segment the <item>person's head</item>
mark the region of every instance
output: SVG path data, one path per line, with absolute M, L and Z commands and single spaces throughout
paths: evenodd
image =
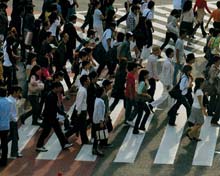
M 54 82 L 58 82 L 63 81 L 64 77 L 64 72 L 63 71 L 60 71 L 56 72 L 53 76 L 53 78 Z
M 100 8 L 101 6 L 101 5 L 100 1 L 95 1 L 94 4 L 96 8 Z
M 88 70 L 90 67 L 90 62 L 88 61 L 83 61 L 82 64 L 82 69 Z
M 161 52 L 160 47 L 158 46 L 153 46 L 152 49 L 152 54 L 157 55 L 155 56 L 160 56 Z
M 53 41 L 53 37 L 51 32 L 49 31 L 47 31 L 45 37 L 46 35 L 46 39 L 48 42 L 49 43 Z
M 7 89 L 4 87 L 0 87 L 0 97 L 6 97 L 7 95 Z
M 192 65 L 194 62 L 195 64 L 195 57 L 194 53 L 190 53 L 187 55 L 186 62 L 187 64 Z
M 88 60 L 88 54 L 85 50 L 81 50 L 79 53 L 79 58 L 82 60 Z
M 174 50 L 171 48 L 167 48 L 165 52 L 168 59 L 169 58 L 173 58 L 174 54 Z
M 26 64 L 29 65 L 36 65 L 37 55 L 36 53 L 30 52 L 29 51 Z
M 170 15 L 175 17 L 178 18 L 179 17 L 179 13 L 177 9 L 173 9 L 170 14 Z
M 55 93 L 59 93 L 63 91 L 63 88 L 62 83 L 58 82 L 52 82 L 51 86 L 51 90 Z
M 104 88 L 102 87 L 98 87 L 96 91 L 96 96 L 97 98 L 101 98 L 103 96 L 104 92 Z
M 131 32 L 127 32 L 126 35 L 126 40 L 129 41 L 133 41 L 133 33 Z
M 31 77 L 32 75 L 33 77 L 33 75 L 37 77 L 35 78 L 39 78 L 41 75 L 41 69 L 40 65 L 36 65 L 32 67 L 34 68 L 31 69 L 29 81 Z
M 220 66 L 220 56 L 214 56 L 213 60 L 214 64 L 218 67 Z
M 217 1 L 216 5 L 219 10 L 220 7 L 220 1 Z
M 112 81 L 111 81 L 107 79 L 103 81 L 102 84 L 102 85 L 106 92 L 109 91 L 112 87 Z
M 185 65 L 182 70 L 182 73 L 186 75 L 187 76 L 189 76 L 191 74 L 192 70 L 192 66 L 188 65 Z
M 218 30 L 214 28 L 213 33 L 213 37 L 217 37 L 219 33 L 219 30 Z
M 210 28 L 209 31 L 209 33 L 212 37 L 213 35 L 213 33 L 215 29 L 214 28 Z
M 117 35 L 117 42 L 123 42 L 124 40 L 125 34 L 121 32 L 118 32 Z
M 204 83 L 205 79 L 202 77 L 197 77 L 195 80 L 195 85 L 194 92 L 195 94 L 196 90 L 203 88 Z
M 69 40 L 69 36 L 66 32 L 63 36 L 63 42 L 66 44 Z
M 148 9 L 153 9 L 155 4 L 154 1 L 149 1 L 148 4 Z
M 147 78 L 148 80 L 149 71 L 147 70 L 141 70 L 139 74 L 139 78 L 138 79 L 139 83 L 146 80 Z
M 138 10 L 138 6 L 137 5 L 133 5 L 131 8 L 131 11 L 135 14 L 137 14 Z
M 132 72 L 134 74 L 137 72 L 138 68 L 138 67 L 137 63 L 133 62 L 129 63 L 128 62 L 127 68 L 128 72 Z
M 95 38 L 96 30 L 92 29 L 89 29 L 87 32 L 87 37 L 90 38 Z
M 187 12 L 192 9 L 192 1 L 186 1 L 183 6 L 183 12 Z
M 90 82 L 89 77 L 86 75 L 82 75 L 80 78 L 80 82 L 82 86 L 87 88 L 89 86 Z
M 69 21 L 73 23 L 76 23 L 77 17 L 76 15 L 72 15 L 69 17 Z
M 179 35 L 181 39 L 185 39 L 187 35 L 187 31 L 183 30 L 180 30 L 179 33 Z
M 91 83 L 93 83 L 93 84 L 97 82 L 98 75 L 96 71 L 93 71 L 89 73 L 89 78 Z
M 22 89 L 20 86 L 14 85 L 10 88 L 9 93 L 9 94 L 13 96 L 13 97 L 17 99 L 21 97 Z

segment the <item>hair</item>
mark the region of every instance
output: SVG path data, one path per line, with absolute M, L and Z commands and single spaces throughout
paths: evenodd
M 213 59 L 213 63 L 215 63 L 219 61 L 220 60 L 220 56 L 214 56 Z
M 171 53 L 173 53 L 175 51 L 171 48 L 167 48 L 165 52 L 167 57 L 170 57 Z
M 180 30 L 179 32 L 179 36 L 181 36 L 188 33 L 187 32 L 186 30 Z
M 36 53 L 30 53 L 32 52 L 28 53 L 28 55 L 26 63 L 28 66 L 28 64 L 31 65 L 32 59 L 38 56 L 37 55 Z
M 210 27 L 209 32 L 212 36 L 215 29 L 214 28 L 211 28 Z
M 149 71 L 147 70 L 141 70 L 139 74 L 139 79 L 138 77 L 139 84 L 141 81 L 145 81 L 145 76 L 149 74 Z
M 40 65 L 36 65 L 31 69 L 29 79 L 28 81 L 29 83 L 31 78 L 34 74 L 36 77 L 36 79 L 39 79 L 39 76 L 35 73 L 41 69 Z
M 131 33 L 131 32 L 127 32 L 126 35 L 126 39 L 127 41 L 130 37 L 134 37 L 133 36 Z
M 54 80 L 60 76 L 60 77 L 64 77 L 64 72 L 63 71 L 60 71 L 56 72 L 53 76 L 53 80 Z
M 219 30 L 214 28 L 213 33 L 213 37 L 217 37 L 219 33 Z
M 182 70 L 182 73 L 186 75 L 187 76 L 188 76 L 188 72 L 192 70 L 192 66 L 188 65 L 185 65 Z
M 3 87 L 0 87 L 0 97 L 6 97 L 7 95 L 7 89 Z
M 183 13 L 189 11 L 191 8 L 192 10 L 192 1 L 186 1 L 183 6 Z
M 125 34 L 121 32 L 118 32 L 117 37 L 117 42 L 123 42 L 124 40 Z
M 69 21 L 72 21 L 77 19 L 77 16 L 76 15 L 72 15 L 69 17 Z
M 12 94 L 19 91 L 22 92 L 22 88 L 21 87 L 17 85 L 14 85 L 10 88 L 9 93 L 10 94 Z
M 94 5 L 96 8 L 100 3 L 101 5 L 100 1 L 96 1 L 95 0 Z
M 195 60 L 195 56 L 194 53 L 190 53 L 187 55 L 186 62 L 187 63 L 188 63 L 193 60 Z
M 88 80 L 88 76 L 86 75 L 82 75 L 80 78 L 80 82 L 82 86 L 84 86 L 86 81 Z
M 102 87 L 98 87 L 96 91 L 96 96 L 97 98 L 101 98 L 101 96 L 102 96 L 104 92 L 104 88 Z
M 49 31 L 47 31 L 45 36 L 46 38 L 50 37 L 52 33 Z
M 133 71 L 135 67 L 136 69 L 138 65 L 134 62 L 130 62 L 129 64 L 128 62 L 127 68 L 129 72 Z
M 63 83 L 57 82 L 52 82 L 51 86 L 51 90 L 52 89 L 60 87 L 63 87 L 62 84 Z
M 155 4 L 154 1 L 149 1 L 148 6 L 149 9 L 152 9 L 153 8 Z
M 177 9 L 173 9 L 170 14 L 170 15 L 174 16 L 178 16 L 179 14 Z
M 93 71 L 89 73 L 89 76 L 90 80 L 91 80 L 97 77 L 98 75 L 96 71 Z
M 220 9 L 220 1 L 217 1 L 216 5 L 218 9 L 219 7 Z
M 131 8 L 132 13 L 133 12 L 138 9 L 138 6 L 137 5 L 133 5 Z
M 88 61 L 83 61 L 82 64 L 82 68 L 83 68 L 89 64 L 91 63 Z
M 81 50 L 79 53 L 79 58 L 81 58 L 87 56 L 88 54 L 85 50 Z
M 202 84 L 205 80 L 204 78 L 200 77 L 199 77 L 195 79 L 195 85 L 194 92 L 195 94 L 197 90 L 200 89 Z

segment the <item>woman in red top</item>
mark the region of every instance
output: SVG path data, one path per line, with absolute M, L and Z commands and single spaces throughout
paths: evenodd
M 211 13 L 211 12 L 207 5 L 207 1 L 205 0 L 196 0 L 193 11 L 194 11 L 194 15 L 196 11 L 196 15 L 197 23 L 194 28 L 194 35 L 199 27 L 200 27 L 202 32 L 203 37 L 206 37 L 207 34 L 204 29 L 204 25 L 202 24 L 204 24 L 203 20 L 204 22 L 205 8 L 210 15 Z

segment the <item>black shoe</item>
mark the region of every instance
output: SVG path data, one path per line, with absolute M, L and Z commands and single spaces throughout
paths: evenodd
M 112 148 L 113 146 L 113 144 L 109 143 L 105 144 L 99 146 L 102 148 Z
M 154 113 L 153 108 L 154 107 L 150 104 L 148 104 L 149 107 L 151 112 Z
M 133 134 L 139 134 L 139 130 L 133 130 Z
M 41 123 L 37 122 L 32 122 L 32 125 L 37 126 L 41 126 Z
M 98 150 L 92 150 L 92 154 L 95 155 L 100 156 L 104 156 L 104 153 Z
M 144 127 L 140 127 L 139 130 L 144 131 L 146 131 L 146 128 Z
M 195 138 L 192 139 L 198 142 L 202 141 L 202 139 L 198 138 L 193 137 Z
M 48 150 L 44 147 L 37 147 L 36 150 L 38 152 L 47 152 Z

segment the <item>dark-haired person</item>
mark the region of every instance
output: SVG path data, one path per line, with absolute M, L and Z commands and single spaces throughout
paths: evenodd
M 207 28 L 212 18 L 213 18 L 214 23 L 213 21 L 213 27 L 217 29 L 220 29 L 220 1 L 217 1 L 216 3 L 217 9 L 216 9 L 212 12 L 210 17 L 205 27 L 206 28 Z
M 194 99 L 192 107 L 190 116 L 188 120 L 190 123 L 194 124 L 189 130 L 187 133 L 187 135 L 191 141 L 192 140 L 201 141 L 201 140 L 199 137 L 199 133 L 202 126 L 204 122 L 204 115 L 207 115 L 206 109 L 203 105 L 203 98 L 204 94 L 202 90 L 204 85 L 204 78 L 196 78 L 195 81 L 194 95 Z
M 177 100 L 175 104 L 172 106 L 168 112 L 169 122 L 167 123 L 171 126 L 175 126 L 176 125 L 175 123 L 177 112 L 181 105 L 184 105 L 185 109 L 186 107 L 187 114 L 187 118 L 189 118 L 191 110 L 191 108 L 186 97 L 187 92 L 189 87 L 192 87 L 192 82 L 190 82 L 190 76 L 192 71 L 192 67 L 189 65 L 185 65 L 182 70 L 182 74 L 179 83 L 178 82 L 181 91 L 181 95 L 180 96 Z
M 147 100 L 151 100 L 151 95 L 150 95 L 146 92 L 148 92 L 149 85 L 148 81 L 149 77 L 149 72 L 146 70 L 141 70 L 139 74 L 137 93 L 137 99 L 136 97 L 137 104 L 136 108 L 137 108 L 138 115 L 136 119 L 133 131 L 133 134 L 139 134 L 139 129 L 145 131 L 145 125 L 147 120 L 150 113 L 150 109 L 147 104 L 146 105 Z M 142 117 L 143 113 L 144 112 L 145 114 L 143 118 Z M 141 122 L 141 118 L 142 120 Z
M 128 13 L 126 21 L 127 31 L 132 31 L 130 32 L 134 31 L 138 23 L 139 15 L 140 11 L 140 7 L 136 5 L 134 5 L 131 7 L 131 11 L 132 12 Z
M 163 86 L 163 92 L 160 98 L 150 103 L 149 106 L 152 108 L 158 107 L 161 104 L 167 99 L 168 99 L 168 105 L 171 105 L 171 98 L 169 98 L 168 90 L 169 92 L 172 89 L 173 85 L 172 86 L 173 80 L 174 67 L 172 61 L 174 54 L 174 50 L 171 48 L 167 48 L 165 52 L 167 57 L 163 64 L 161 73 L 161 77 L 160 81 L 162 82 Z
M 43 127 L 42 125 L 43 130 L 38 140 L 36 148 L 36 151 L 40 152 L 44 152 L 48 151 L 44 146 L 44 142 L 50 133 L 51 129 L 53 128 L 54 131 L 58 138 L 60 143 L 63 150 L 68 148 L 72 146 L 65 137 L 62 131 L 61 127 L 57 118 L 57 113 L 58 113 L 64 116 L 67 116 L 67 114 L 58 107 L 58 98 L 57 93 L 61 91 L 62 91 L 62 84 L 58 82 L 54 82 L 51 86 L 52 89 L 47 96 L 45 102 L 45 104 L 43 112 L 43 118 L 44 116 L 43 123 Z
M 1 148 L 2 152 L 0 162 L 0 167 L 3 167 L 7 165 L 8 155 L 8 134 L 10 127 L 10 119 L 12 115 L 11 109 L 12 103 L 6 96 L 7 96 L 7 91 L 5 88 L 1 87 L 0 88 L 0 132 Z
M 179 13 L 178 10 L 174 9 L 175 10 L 172 10 L 167 20 L 167 24 L 166 26 L 167 30 L 164 43 L 163 43 L 161 47 L 160 46 L 161 51 L 164 49 L 169 42 L 171 38 L 173 39 L 174 43 L 175 43 L 178 38 L 179 33 L 178 24 L 177 26 L 178 22 L 177 21 L 179 17 Z
M 14 159 L 24 156 L 20 153 L 19 154 L 18 143 L 19 138 L 18 129 L 18 123 L 17 125 L 18 118 L 18 114 L 16 109 L 16 105 L 17 99 L 21 97 L 22 89 L 21 87 L 17 86 L 12 86 L 11 90 L 10 90 L 8 98 L 11 101 L 12 105 L 11 110 L 12 114 L 10 120 L 10 131 L 8 141 L 12 140 L 11 151 L 11 158 Z
M 124 123 L 129 125 L 133 126 L 133 121 L 132 123 L 133 117 L 132 113 L 131 115 L 132 110 L 133 109 L 131 108 L 136 106 L 135 98 L 136 99 L 135 79 L 136 73 L 137 75 L 138 68 L 137 64 L 133 62 L 131 63 L 129 63 L 127 67 L 128 72 L 127 75 L 126 79 L 125 96 L 126 101 L 125 110 L 125 119 Z

